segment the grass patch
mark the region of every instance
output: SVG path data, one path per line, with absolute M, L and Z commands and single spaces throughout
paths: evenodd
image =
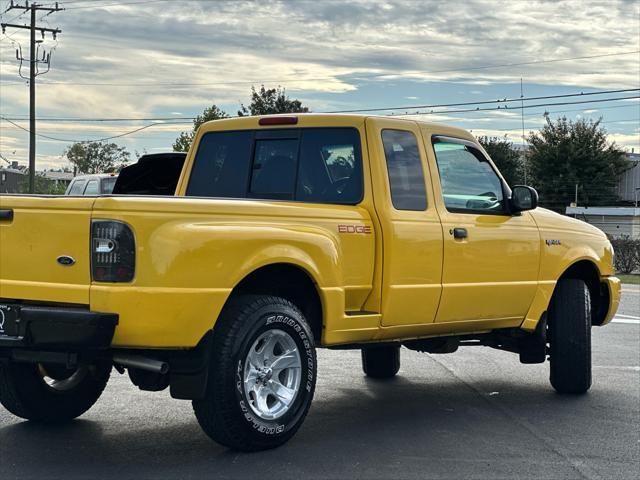
M 621 281 L 623 283 L 631 284 L 640 285 L 640 275 L 638 274 L 618 274 L 617 276 Z

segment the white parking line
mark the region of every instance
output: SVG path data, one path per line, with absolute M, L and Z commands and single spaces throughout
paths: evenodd
M 621 370 L 640 371 L 640 366 L 604 366 L 594 365 L 593 368 L 610 369 Z
M 618 313 L 617 312 L 616 317 L 624 318 L 635 319 L 640 320 L 640 316 L 627 315 Z
M 614 323 L 635 324 L 640 325 L 640 319 L 635 319 L 625 318 L 613 317 L 615 318 L 611 322 Z

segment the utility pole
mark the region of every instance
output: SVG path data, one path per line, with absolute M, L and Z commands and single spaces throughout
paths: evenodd
M 30 12 L 30 25 L 23 25 L 3 23 L 1 25 L 3 35 L 7 27 L 21 29 L 26 29 L 30 30 L 30 55 L 28 60 L 30 69 L 28 78 L 22 75 L 22 65 L 25 60 L 22 55 L 21 49 L 16 50 L 16 58 L 20 63 L 19 75 L 28 81 L 30 90 L 30 124 L 29 133 L 30 137 L 29 146 L 29 193 L 35 193 L 36 146 L 36 76 L 46 73 L 50 70 L 51 54 L 44 51 L 41 59 L 37 50 L 45 37 L 45 33 L 51 33 L 54 40 L 62 30 L 42 27 L 36 25 L 36 16 L 37 12 L 48 12 L 47 15 L 64 9 L 60 8 L 56 2 L 54 7 L 46 7 L 36 3 L 29 4 L 28 0 L 22 5 L 16 4 L 11 0 L 10 6 L 6 9 L 4 13 L 13 10 L 24 10 L 24 13 Z M 47 64 L 47 70 L 43 72 L 39 72 L 39 64 Z M 41 34 L 42 40 L 36 40 L 36 33 L 38 30 Z
M 521 77 L 520 81 L 521 99 L 521 111 L 522 133 L 522 162 L 524 178 L 524 184 L 527 185 L 527 176 L 528 172 L 527 165 L 527 154 L 525 149 L 526 143 L 525 135 L 524 116 L 524 102 L 523 85 L 523 81 Z

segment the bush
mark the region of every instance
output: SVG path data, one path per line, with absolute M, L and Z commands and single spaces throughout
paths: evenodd
M 640 269 L 640 239 L 633 239 L 628 236 L 624 236 L 617 238 L 612 238 L 611 242 L 613 246 L 615 254 L 615 267 L 618 272 L 628 274 Z

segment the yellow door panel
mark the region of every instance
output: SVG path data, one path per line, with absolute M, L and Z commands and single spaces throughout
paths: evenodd
M 429 171 L 426 164 L 426 156 L 418 127 L 415 122 L 367 118 L 367 131 L 372 159 L 372 177 L 375 207 L 382 227 L 383 255 L 382 326 L 394 326 L 430 323 L 434 321 L 440 299 L 442 258 L 442 231 L 439 218 L 434 204 Z M 403 132 L 396 138 L 392 135 L 382 140 L 386 131 Z M 409 197 L 414 187 L 422 201 Z M 391 190 L 391 175 L 395 178 L 396 191 Z M 402 185 L 420 180 L 422 185 Z M 420 165 L 424 179 L 419 180 L 420 170 L 415 165 Z M 387 166 L 392 161 L 396 162 L 394 166 Z M 387 154 L 395 159 L 386 159 Z M 385 141 L 388 147 L 385 153 Z M 413 167 L 409 162 L 413 159 Z
M 524 318 L 530 307 L 537 289 L 540 258 L 540 238 L 537 226 L 529 212 L 513 215 L 507 214 L 508 187 L 486 155 L 474 142 L 467 139 L 446 138 L 437 144 L 438 152 L 433 147 L 433 132 L 423 128 L 423 137 L 428 146 L 429 164 L 434 180 L 435 200 L 442 224 L 444 243 L 442 285 L 443 289 L 436 322 L 454 322 L 478 320 L 513 319 L 516 326 Z
M 516 217 L 485 215 L 475 215 L 443 213 L 444 249 L 443 292 L 437 321 L 442 322 L 478 319 L 523 318 L 528 310 L 536 290 L 539 265 L 539 251 L 540 245 L 537 228 L 528 213 Z M 455 239 L 451 231 L 455 228 L 465 228 L 468 233 L 467 239 Z

